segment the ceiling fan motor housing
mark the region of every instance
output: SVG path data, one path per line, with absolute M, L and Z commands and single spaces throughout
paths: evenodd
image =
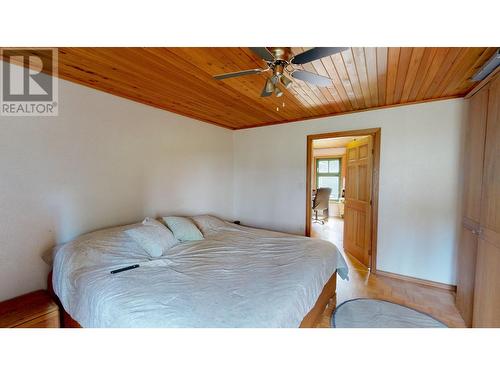
M 290 60 L 292 56 L 292 52 L 290 47 L 271 47 L 270 50 L 274 57 L 276 61 L 290 61 Z
M 278 61 L 274 64 L 273 69 L 273 75 L 278 76 L 282 75 L 285 67 L 286 63 Z

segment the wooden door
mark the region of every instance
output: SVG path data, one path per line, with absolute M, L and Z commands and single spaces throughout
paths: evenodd
M 346 152 L 346 176 L 345 195 L 344 218 L 344 250 L 353 256 L 366 266 L 370 268 L 371 248 L 371 212 L 372 196 L 371 198 L 372 184 L 373 154 L 373 145 L 372 136 L 351 142 L 347 145 Z
M 471 98 L 469 104 L 469 114 L 466 132 L 464 154 L 464 175 L 463 198 L 463 217 L 462 228 L 459 245 L 458 260 L 457 285 L 456 304 L 466 324 L 471 327 L 472 323 L 476 260 L 480 222 L 481 190 L 483 174 L 484 150 L 487 117 L 488 95 L 488 88 L 484 88 Z
M 481 207 L 480 230 L 475 282 L 473 318 L 473 327 L 500 327 L 500 75 L 496 78 L 490 83 L 487 114 L 487 120 L 485 150 L 482 186 L 482 196 Z

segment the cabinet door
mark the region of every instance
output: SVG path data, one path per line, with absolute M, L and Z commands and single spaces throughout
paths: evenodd
M 500 327 L 500 274 L 499 270 L 500 264 L 500 247 L 495 246 L 489 241 L 480 238 L 479 243 L 475 284 L 473 322 L 473 327 L 486 327 L 484 328 Z
M 481 185 L 483 176 L 484 146 L 486 130 L 488 98 L 489 92 L 486 86 L 469 100 L 469 113 L 466 132 L 464 154 L 464 179 L 463 202 L 463 226 L 459 244 L 458 255 L 457 290 L 456 301 L 457 307 L 467 325 L 471 326 L 472 322 L 477 246 L 477 234 L 479 227 L 481 208 Z
M 472 325 L 474 291 L 474 287 L 476 263 L 476 253 L 478 242 L 478 238 L 476 231 L 464 225 L 462 228 L 458 258 L 458 277 L 456 299 L 456 304 L 468 328 Z
M 464 160 L 464 188 L 463 192 L 464 196 L 463 216 L 478 224 L 480 223 L 481 201 L 481 192 L 483 173 L 484 152 L 488 107 L 489 89 L 485 87 L 477 93 L 470 99 L 467 126 L 465 137 Z
M 481 222 L 481 226 L 500 234 L 500 75 L 496 75 L 499 76 L 491 83 L 489 91 L 489 97 L 485 152 L 482 192 Z
M 476 271 L 474 299 L 473 325 L 479 327 L 500 327 L 500 77 L 498 74 L 496 79 L 491 82 L 489 90 L 488 112 L 486 136 L 484 166 L 482 186 L 481 225 Z

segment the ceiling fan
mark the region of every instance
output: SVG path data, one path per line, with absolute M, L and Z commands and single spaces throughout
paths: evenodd
M 297 69 L 292 65 L 299 65 L 311 62 L 318 59 L 338 53 L 348 49 L 348 47 L 315 47 L 294 56 L 290 47 L 273 47 L 269 48 L 263 47 L 250 47 L 250 49 L 265 61 L 267 65 L 266 69 L 259 68 L 218 75 L 214 76 L 215 79 L 220 80 L 247 75 L 258 74 L 272 70 L 272 76 L 268 78 L 262 91 L 261 97 L 266 97 L 271 96 L 274 92 L 277 97 L 284 95 L 279 87 L 279 83 L 286 88 L 289 88 L 293 82 L 284 74 L 285 72 L 295 79 L 298 79 L 317 86 L 327 87 L 333 83 L 330 78 L 303 70 Z

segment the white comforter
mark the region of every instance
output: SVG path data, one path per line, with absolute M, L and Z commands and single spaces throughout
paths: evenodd
M 205 235 L 205 240 L 186 242 L 173 247 L 161 258 L 150 259 L 123 231 L 131 226 L 114 228 L 87 234 L 61 247 L 55 255 L 53 271 L 53 286 L 66 311 L 84 327 L 298 327 L 302 319 L 314 305 L 325 284 L 336 269 L 342 278 L 347 278 L 347 266 L 342 256 L 334 245 L 326 241 L 249 228 L 227 223 L 222 227 Z M 139 268 L 112 275 L 111 270 L 134 264 L 140 264 Z

